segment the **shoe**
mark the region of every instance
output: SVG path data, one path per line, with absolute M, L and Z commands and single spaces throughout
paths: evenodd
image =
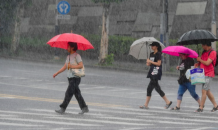
M 171 108 L 171 110 L 181 110 L 179 109 L 181 108 L 176 106 L 175 108 Z
M 143 105 L 138 107 L 141 109 L 149 109 L 149 107 L 148 106 Z
M 195 112 L 203 112 L 203 109 L 198 108 Z
M 64 113 L 66 109 L 62 108 L 58 109 L 60 110 L 56 110 L 54 111 L 60 114 L 63 114 Z
M 213 112 L 214 112 L 218 110 L 218 105 L 217 107 L 212 107 L 214 108 L 210 111 Z
M 83 108 L 82 108 L 81 112 L 78 113 L 81 114 L 82 114 L 90 112 L 89 111 L 88 106 Z
M 172 103 L 172 101 L 170 101 L 170 103 L 165 105 L 165 109 L 168 109 Z

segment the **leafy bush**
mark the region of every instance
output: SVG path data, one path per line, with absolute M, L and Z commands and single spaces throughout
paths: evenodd
M 108 55 L 107 55 L 105 59 L 106 66 L 107 65 L 112 65 L 114 61 L 114 54 L 113 53 Z

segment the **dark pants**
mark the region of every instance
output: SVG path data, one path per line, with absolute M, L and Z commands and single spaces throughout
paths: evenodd
M 63 103 L 59 106 L 62 108 L 66 109 L 68 105 L 69 104 L 71 99 L 73 96 L 74 94 L 75 96 L 77 101 L 78 101 L 80 108 L 81 109 L 87 107 L 87 106 L 82 96 L 80 91 L 79 86 L 81 79 L 82 78 L 77 78 L 73 77 L 75 78 L 68 78 L 69 84 L 69 85 L 65 94 L 65 97 Z
M 147 96 L 151 96 L 151 94 L 154 88 L 155 88 L 155 89 L 157 92 L 157 94 L 158 92 L 161 97 L 165 96 L 165 94 L 161 89 L 158 83 L 158 79 L 153 79 L 151 78 L 150 82 L 147 88 Z

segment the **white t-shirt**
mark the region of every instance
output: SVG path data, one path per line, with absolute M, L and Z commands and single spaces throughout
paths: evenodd
M 81 56 L 77 53 L 76 52 L 67 56 L 66 60 L 65 64 L 66 62 L 67 68 L 68 68 L 68 64 L 70 60 L 70 64 L 76 65 L 81 62 L 82 62 Z M 75 77 L 73 74 L 72 69 L 68 69 L 70 70 L 67 69 L 67 76 L 69 78 Z

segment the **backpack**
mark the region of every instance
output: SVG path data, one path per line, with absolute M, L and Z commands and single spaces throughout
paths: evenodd
M 218 64 L 218 58 L 217 60 L 218 55 L 217 53 L 216 57 L 216 61 L 215 66 L 212 61 L 212 63 L 215 68 Z M 212 51 L 215 51 L 211 49 L 208 55 L 209 56 Z

